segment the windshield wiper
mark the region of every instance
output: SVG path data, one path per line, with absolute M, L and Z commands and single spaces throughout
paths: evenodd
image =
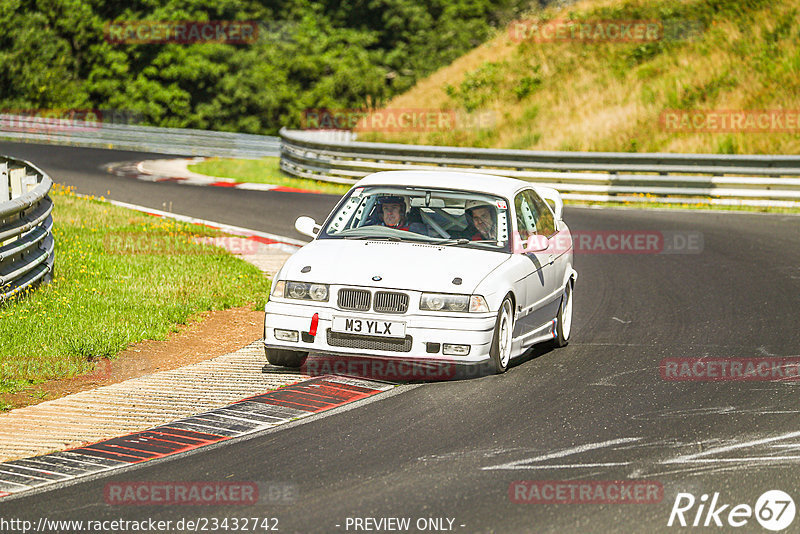
M 456 239 L 452 239 L 440 241 L 433 243 L 439 245 L 465 245 L 469 244 L 490 243 L 496 243 L 496 240 L 471 240 L 464 238 L 460 238 Z
M 434 242 L 434 244 L 441 245 L 464 245 L 470 243 L 471 241 L 465 238 L 458 238 L 456 239 L 446 239 Z
M 344 239 L 361 240 L 380 240 L 397 241 L 401 241 L 401 238 L 394 236 L 353 236 L 351 237 L 344 237 Z

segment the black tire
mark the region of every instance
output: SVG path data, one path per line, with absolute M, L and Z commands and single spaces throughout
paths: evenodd
M 266 357 L 269 363 L 273 365 L 292 368 L 299 368 L 303 365 L 307 358 L 308 352 L 281 349 L 265 348 Z
M 556 335 L 552 342 L 553 347 L 558 348 L 564 347 L 569 343 L 572 327 L 572 283 L 570 280 L 565 287 L 563 295 L 556 319 L 556 327 L 555 331 Z
M 510 361 L 513 330 L 514 317 L 512 300 L 510 296 L 506 296 L 499 309 L 490 352 L 491 359 L 494 365 L 495 371 L 498 374 L 505 372 Z

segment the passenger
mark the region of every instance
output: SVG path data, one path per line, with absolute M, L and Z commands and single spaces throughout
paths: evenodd
M 469 239 L 473 241 L 484 240 L 496 240 L 497 233 L 496 210 L 494 206 L 488 202 L 477 200 L 468 200 L 465 205 L 465 214 L 469 223 L 468 229 L 470 226 L 476 230 L 474 234 Z

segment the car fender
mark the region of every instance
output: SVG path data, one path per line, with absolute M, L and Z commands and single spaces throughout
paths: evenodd
M 515 306 L 522 296 L 519 294 L 524 288 L 519 282 L 511 283 L 508 281 L 517 279 L 513 272 L 514 266 L 511 260 L 512 256 L 509 256 L 509 260 L 502 263 L 481 280 L 472 293 L 481 295 L 486 299 L 489 309 L 494 312 L 499 311 L 501 305 L 507 294 L 511 293 Z

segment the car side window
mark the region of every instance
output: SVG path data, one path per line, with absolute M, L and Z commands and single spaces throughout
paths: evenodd
M 534 212 L 530 203 L 524 192 L 521 192 L 515 196 L 515 207 L 518 231 L 520 239 L 524 242 L 532 234 L 536 233 L 536 225 Z
M 533 190 L 527 190 L 522 193 L 525 197 L 530 208 L 533 213 L 535 229 L 535 233 L 549 237 L 556 233 L 554 217 L 551 211 L 544 200 Z

